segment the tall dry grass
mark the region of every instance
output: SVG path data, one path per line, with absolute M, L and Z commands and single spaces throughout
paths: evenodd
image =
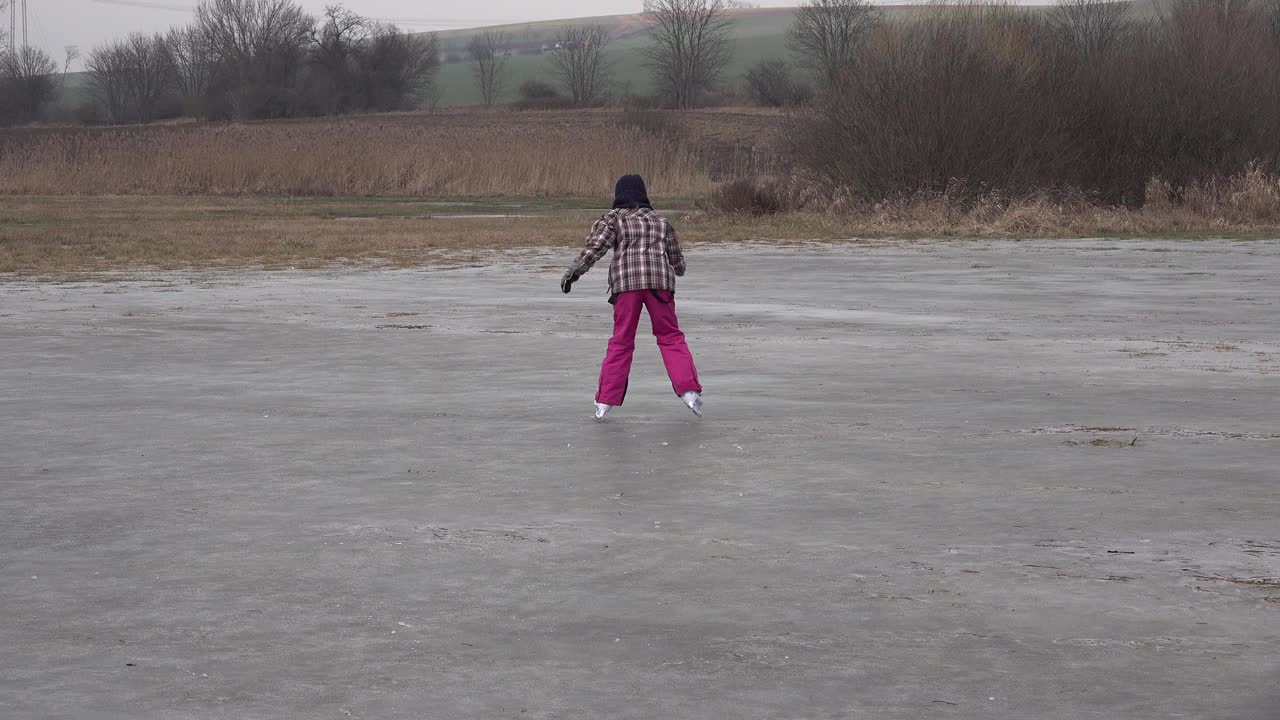
M 638 129 L 600 125 L 491 123 L 434 125 L 368 117 L 294 123 L 263 123 L 6 133 L 0 136 L 0 194 L 93 194 L 373 196 L 564 195 L 601 194 L 622 174 L 641 172 L 660 195 L 695 195 L 711 189 L 711 178 L 689 146 Z
M 806 232 L 826 237 L 1022 238 L 1177 235 L 1192 236 L 1274 234 L 1280 230 L 1280 175 L 1268 173 L 1255 163 L 1236 175 L 1194 182 L 1178 188 L 1166 180 L 1150 179 L 1145 188 L 1146 203 L 1138 207 L 1104 203 L 1078 192 L 1038 192 L 1015 197 L 998 192 L 976 194 L 959 182 L 942 191 L 922 191 L 875 201 L 865 200 L 847 188 L 832 189 L 801 178 L 740 180 L 720 185 L 703 206 L 707 216 L 717 221 L 751 225 L 763 236 L 773 228 L 791 227 L 794 237 Z

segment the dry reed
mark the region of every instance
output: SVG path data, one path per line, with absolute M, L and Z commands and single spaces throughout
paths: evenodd
M 824 191 L 801 179 L 727 184 L 711 196 L 714 201 L 728 204 L 723 210 L 711 203 L 705 216 L 718 222 L 753 226 L 760 237 L 787 237 L 779 234 L 789 229 L 793 237 L 1048 238 L 1115 236 L 1153 236 L 1274 235 L 1280 232 L 1280 177 L 1252 166 L 1233 176 L 1189 185 L 1176 194 L 1163 180 L 1150 180 L 1145 191 L 1149 200 L 1141 209 L 1101 204 L 1076 193 L 1038 194 L 1016 199 L 994 192 L 974 197 L 961 186 L 942 193 L 922 193 L 875 203 L 864 202 L 847 192 Z M 744 212 L 743 208 L 778 207 L 784 211 L 762 217 Z
M 0 273 L 51 274 L 141 268 L 326 266 L 331 264 L 377 262 L 412 265 L 499 249 L 580 245 L 593 214 L 584 211 L 544 208 L 531 218 L 423 217 L 424 207 L 404 200 L 242 197 L 63 196 L 9 196 L 0 207 Z M 1148 191 L 1155 200 L 1142 209 L 1100 206 L 1078 198 L 1036 197 L 1011 201 L 993 194 L 967 203 L 937 194 L 872 205 L 856 203 L 799 186 L 791 190 L 806 209 L 771 215 L 726 214 L 713 210 L 675 217 L 683 238 L 690 243 L 754 240 L 846 240 L 854 238 L 1044 238 L 1119 236 L 1275 236 L 1280 228 L 1280 179 L 1253 169 L 1232 178 L 1189 188 L 1175 201 L 1163 183 L 1153 181 Z
M 598 125 L 493 123 L 429 125 L 372 117 L 307 122 L 204 125 L 182 127 L 11 133 L 0 137 L 0 194 L 81 194 L 372 196 L 575 195 L 606 193 L 618 176 L 634 172 L 643 173 L 662 195 L 691 195 L 707 191 L 712 181 L 690 147 L 634 129 Z

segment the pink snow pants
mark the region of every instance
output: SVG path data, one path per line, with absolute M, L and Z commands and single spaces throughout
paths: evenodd
M 596 402 L 614 406 L 621 406 L 625 398 L 635 345 L 635 338 L 642 308 L 647 309 L 662 357 L 674 390 L 678 396 L 690 391 L 702 392 L 693 359 L 676 317 L 674 293 L 662 290 L 640 290 L 617 294 L 614 304 L 614 333 L 608 344 L 607 354 L 603 362 Z

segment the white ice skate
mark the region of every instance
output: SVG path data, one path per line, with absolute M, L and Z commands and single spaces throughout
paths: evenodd
M 605 417 L 613 407 L 613 406 L 597 402 L 595 404 L 595 411 L 594 416 L 596 420 L 603 420 Z
M 690 391 L 681 396 L 682 401 L 689 407 L 696 416 L 701 417 L 702 415 L 703 401 L 699 393 L 695 391 Z

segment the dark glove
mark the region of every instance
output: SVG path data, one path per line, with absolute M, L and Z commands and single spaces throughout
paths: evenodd
M 569 268 L 562 277 L 560 285 L 563 292 L 567 294 L 571 292 L 572 285 L 580 278 L 582 274 L 578 268 L 576 266 Z

